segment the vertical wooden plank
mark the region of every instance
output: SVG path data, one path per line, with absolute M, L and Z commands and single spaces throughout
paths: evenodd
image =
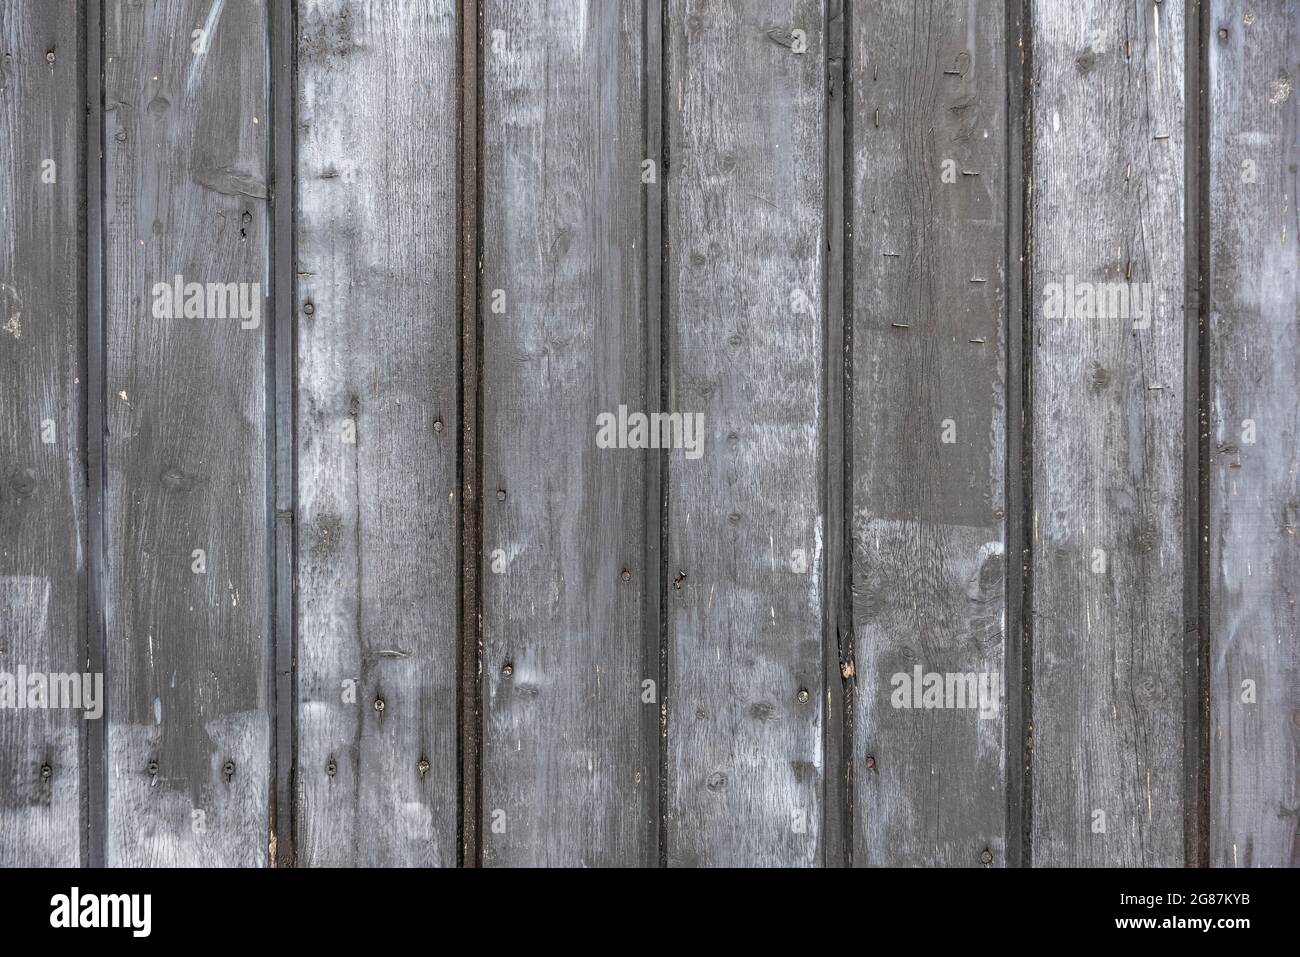
M 79 10 L 72 4 L 22 0 L 0 6 L 0 142 L 5 143 L 0 169 L 0 378 L 5 392 L 0 411 L 0 867 L 74 866 L 81 862 L 81 743 L 90 733 L 89 712 L 66 707 L 27 709 L 30 676 L 88 673 L 83 641 L 85 618 L 85 469 L 82 406 L 86 377 L 80 328 L 84 262 L 80 224 L 84 111 Z
M 1172 866 L 1183 862 L 1183 564 L 1184 456 L 1184 8 L 1172 2 L 1084 0 L 1073 4 L 1035 2 L 1031 15 L 1034 64 L 1031 269 L 1033 520 L 1032 534 L 1033 707 L 1033 860 L 1036 865 Z
M 298 854 L 304 865 L 447 866 L 457 861 L 457 429 L 456 15 L 453 2 L 310 0 L 299 7 L 299 220 L 298 567 L 299 649 Z
M 108 865 L 263 865 L 268 857 L 268 809 L 271 792 L 267 703 L 270 581 L 266 424 L 267 245 L 266 92 L 267 35 L 264 4 L 240 0 L 118 3 L 105 7 L 106 409 L 106 636 L 110 685 L 107 794 Z M 171 286 L 203 284 L 183 291 L 181 315 L 175 316 Z
M 657 683 L 657 661 L 645 654 L 642 627 L 647 584 L 644 474 L 654 453 L 596 445 L 599 414 L 646 410 L 642 153 L 642 4 L 488 0 L 483 4 L 481 310 L 483 329 L 483 523 L 482 602 L 484 657 L 482 785 L 482 861 L 496 866 L 648 864 L 656 852 L 649 838 L 657 791 L 657 753 L 645 751 L 643 728 L 657 720 L 657 687 L 643 691 L 643 678 Z
M 296 5 L 273 4 L 268 7 L 270 160 L 272 169 L 269 187 L 269 242 L 270 286 L 268 293 L 272 318 L 268 331 L 271 356 L 268 370 L 269 446 L 273 450 L 269 477 L 274 521 L 271 546 L 274 558 L 273 613 L 273 674 L 272 765 L 274 788 L 270 820 L 270 867 L 292 866 L 296 860 L 296 797 L 293 790 L 297 734 L 295 561 L 296 449 L 296 345 L 297 289 L 296 226 L 297 54 Z
M 988 0 L 931 0 L 917 4 L 895 0 L 857 1 L 851 7 L 853 256 L 853 617 L 856 651 L 855 741 L 856 865 L 975 866 L 1006 863 L 1005 671 L 1004 666 L 1007 230 L 1005 13 L 1002 4 Z
M 1300 520 L 1300 326 L 1297 301 L 1297 160 L 1297 65 L 1300 61 L 1300 6 L 1282 1 L 1213 0 L 1207 37 L 1209 116 L 1209 340 L 1212 438 L 1209 505 L 1211 642 L 1211 865 L 1235 867 L 1300 866 L 1298 731 L 1300 723 L 1300 547 L 1297 530 Z
M 480 445 L 481 381 L 481 323 L 479 312 L 480 231 L 479 226 L 480 145 L 479 120 L 481 77 L 480 0 L 458 0 L 458 73 L 458 195 L 460 314 L 459 395 L 460 431 L 459 478 L 461 491 L 458 552 L 460 580 L 459 627 L 459 705 L 458 712 L 459 834 L 458 865 L 476 868 L 480 862 L 480 846 L 482 699 L 481 555 L 482 477 Z
M 668 477 L 668 778 L 666 820 L 667 862 L 676 866 L 818 865 L 823 859 L 824 569 L 824 336 L 826 64 L 824 5 L 820 0 L 781 0 L 765 4 L 670 0 L 666 87 L 669 169 L 667 182 L 669 367 L 668 411 L 703 420 L 697 447 L 670 450 Z

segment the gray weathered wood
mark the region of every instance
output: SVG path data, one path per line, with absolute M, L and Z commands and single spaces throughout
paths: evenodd
M 1005 11 L 998 2 L 875 0 L 850 4 L 852 262 L 853 590 L 856 685 L 854 727 L 855 865 L 968 866 L 1005 863 L 1004 657 L 1005 505 L 1006 210 L 1007 206 Z M 914 708 L 910 688 L 918 666 L 925 673 L 976 675 L 977 700 L 951 697 L 939 708 Z
M 1300 543 L 1300 330 L 1297 297 L 1297 161 L 1297 63 L 1300 56 L 1300 6 L 1282 1 L 1215 0 L 1210 9 L 1208 44 L 1209 147 L 1209 274 L 1210 438 L 1209 507 L 1211 642 L 1211 778 L 1210 863 L 1214 866 L 1300 866 L 1300 777 L 1296 741 L 1300 710 Z
M 1034 3 L 1032 14 L 1032 214 L 1028 253 L 1032 287 L 1032 568 L 1032 846 L 1035 865 L 1173 866 L 1183 862 L 1183 548 L 1183 532 L 1184 158 L 1184 9 L 1180 3 L 1086 1 L 1072 4 Z M 1049 283 L 1135 284 L 1151 293 L 1148 329 L 1117 301 L 1108 318 L 1048 318 Z
M 22 0 L 0 6 L 0 138 L 5 156 L 0 168 L 0 403 L 0 672 L 16 683 L 20 667 L 33 674 L 88 672 L 83 643 L 86 557 L 85 476 L 81 405 L 86 378 L 81 345 L 83 261 L 80 231 L 82 96 L 78 13 L 74 5 Z M 81 862 L 81 742 L 92 731 L 81 710 L 7 710 L 0 712 L 0 866 L 72 866 Z M 12 691 L 25 698 L 27 689 L 18 684 Z
M 823 378 L 826 47 L 823 4 L 812 0 L 706 3 L 672 0 L 668 6 L 666 98 L 668 117 L 666 316 L 669 334 L 669 411 L 703 415 L 702 456 L 690 459 L 682 448 L 669 452 L 668 515 L 667 861 L 671 865 L 814 865 L 822 862 L 824 676 L 823 672 L 824 414 Z
M 456 17 L 453 2 L 312 0 L 299 7 L 298 448 L 298 733 L 299 859 L 303 865 L 455 865 L 457 858 L 457 466 Z
M 266 153 L 266 25 L 260 3 L 178 1 L 107 4 L 104 12 L 107 458 L 106 497 L 107 660 L 110 676 L 107 790 L 107 862 L 111 865 L 262 865 L 268 857 L 269 749 L 268 698 L 269 588 L 265 365 L 267 252 Z M 258 324 L 236 318 L 157 318 L 154 287 L 179 275 L 188 283 L 257 283 Z M 205 573 L 197 573 L 195 550 L 204 550 Z
M 647 581 L 644 472 L 658 461 L 653 452 L 596 446 L 597 414 L 646 409 L 651 397 L 645 381 L 642 125 L 642 4 L 487 0 L 482 14 L 482 260 L 480 310 L 483 332 L 483 470 L 482 619 L 484 651 L 482 861 L 496 866 L 650 864 L 659 755 L 644 748 L 644 727 L 657 721 L 657 699 L 642 703 L 642 680 L 658 681 L 657 655 L 644 647 L 642 623 Z

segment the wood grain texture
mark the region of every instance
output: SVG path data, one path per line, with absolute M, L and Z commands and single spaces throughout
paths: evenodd
M 1210 277 L 1208 315 L 1211 403 L 1210 537 L 1211 679 L 1211 865 L 1233 867 L 1300 866 L 1300 637 L 1300 532 L 1300 319 L 1297 297 L 1298 186 L 1297 64 L 1300 57 L 1300 6 L 1278 0 L 1260 3 L 1218 0 L 1211 5 L 1208 35 Z
M 668 4 L 667 131 L 668 136 L 666 310 L 669 375 L 668 411 L 703 414 L 703 453 L 695 459 L 679 448 L 669 452 L 667 770 L 666 847 L 669 866 L 818 865 L 823 857 L 824 608 L 824 316 L 826 47 L 823 3 L 806 0 L 765 3 L 673 1 Z
M 0 6 L 0 199 L 0 429 L 0 677 L 9 690 L 0 713 L 0 866 L 51 867 L 81 863 L 81 742 L 91 729 L 82 712 L 70 709 L 10 710 L 28 690 L 18 682 L 19 669 L 41 674 L 81 674 L 89 671 L 83 647 L 85 612 L 85 466 L 81 412 L 85 375 L 80 328 L 84 269 L 80 225 L 83 94 L 79 50 L 79 17 L 74 5 L 22 0 Z
M 267 315 L 266 24 L 262 3 L 232 0 L 127 3 L 115 0 L 104 9 L 107 460 L 105 533 L 109 694 L 107 863 L 111 866 L 258 866 L 268 858 L 269 730 L 267 707 L 270 585 L 265 388 Z M 245 283 L 259 321 L 214 317 L 160 318 L 155 315 L 155 285 L 180 276 L 188 283 Z
M 939 0 L 918 3 L 887 1 L 851 3 L 852 138 L 851 169 L 852 223 L 853 622 L 856 651 L 855 740 L 855 865 L 972 866 L 1005 863 L 1004 665 L 1006 337 L 1006 76 L 1003 4 L 989 1 Z M 915 708 L 912 687 L 917 666 L 924 673 L 974 675 L 977 697 L 933 699 L 944 706 Z
M 1087 1 L 1073 4 L 1035 3 L 1031 23 L 1035 85 L 1032 91 L 1032 242 L 1029 254 L 1034 332 L 1032 363 L 1033 548 L 1031 599 L 1033 646 L 1033 858 L 1035 865 L 1175 866 L 1183 862 L 1183 552 L 1183 374 L 1184 342 L 1183 103 L 1184 11 L 1181 3 Z M 1052 284 L 1057 301 L 1084 288 L 1103 294 L 1105 317 L 1053 317 Z M 1127 284 L 1135 296 L 1128 306 L 1100 284 Z
M 298 445 L 299 855 L 303 865 L 448 866 L 457 862 L 457 437 L 456 86 L 456 20 L 454 3 L 312 0 L 299 8 Z
M 642 646 L 646 570 L 645 471 L 658 460 L 653 451 L 596 447 L 597 415 L 647 409 L 642 192 L 642 5 L 489 0 L 483 5 L 481 306 L 483 333 L 483 560 L 481 565 L 484 660 L 482 821 L 483 862 L 494 866 L 650 864 L 649 826 L 655 815 L 658 755 L 645 749 L 643 728 L 656 724 L 658 695 L 643 703 L 642 680 L 658 681 L 658 658 Z

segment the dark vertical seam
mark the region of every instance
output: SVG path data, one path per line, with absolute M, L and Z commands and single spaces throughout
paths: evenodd
M 480 260 L 479 196 L 481 189 L 478 161 L 481 152 L 478 117 L 482 80 L 478 56 L 480 0 L 461 0 L 458 22 L 458 184 L 460 296 L 460 341 L 458 403 L 461 419 L 458 477 L 461 487 L 459 555 L 462 576 L 459 598 L 458 631 L 459 635 L 457 740 L 459 785 L 458 866 L 477 867 L 480 863 L 479 829 L 480 825 L 481 676 L 482 651 L 479 597 L 481 538 L 479 507 L 481 468 L 479 458 L 479 412 L 481 401 L 481 333 L 478 312 L 478 264 Z
M 847 587 L 845 558 L 846 462 L 844 331 L 845 268 L 844 245 L 845 219 L 848 212 L 845 200 L 844 99 L 845 0 L 826 0 L 823 12 L 825 25 L 824 102 L 824 219 L 825 237 L 822 284 L 824 305 L 823 396 L 826 423 L 822 453 L 825 536 L 822 615 L 823 635 L 823 808 L 825 823 L 823 862 L 827 867 L 844 867 L 849 863 L 851 753 L 846 749 L 847 684 L 843 667 L 844 604 Z
M 843 166 L 844 170 L 842 223 L 843 259 L 843 355 L 837 360 L 843 363 L 843 513 L 842 517 L 844 557 L 843 588 L 838 635 L 844 705 L 845 792 L 846 842 L 845 866 L 853 868 L 855 861 L 856 805 L 855 751 L 856 685 L 856 639 L 853 624 L 854 531 L 853 525 L 854 477 L 854 363 L 853 359 L 854 311 L 854 240 L 855 184 L 852 172 L 856 169 L 854 146 L 855 117 L 852 0 L 844 0 L 842 47 Z
M 1006 431 L 1006 549 L 1007 555 L 1005 665 L 1008 684 L 1019 683 L 1019 693 L 1009 693 L 1005 733 L 1007 761 L 1007 866 L 1032 867 L 1033 742 L 1032 549 L 1033 508 L 1032 387 L 1033 324 L 1032 309 L 1032 230 L 1033 120 L 1031 18 L 1031 0 L 1022 0 L 1007 6 L 1006 47 L 1007 278 Z
M 1184 574 L 1185 578 L 1184 705 L 1185 865 L 1206 868 L 1209 862 L 1210 661 L 1209 528 L 1209 341 L 1207 323 L 1208 288 L 1210 155 L 1206 145 L 1211 122 L 1207 94 L 1210 5 L 1208 0 L 1188 0 L 1186 9 L 1184 113 L 1186 118 L 1184 164 L 1185 188 L 1185 284 L 1184 347 L 1185 369 L 1184 396 L 1184 482 L 1187 499 L 1184 508 Z
M 271 501 L 271 551 L 275 564 L 271 587 L 273 669 L 269 699 L 274 703 L 271 754 L 274 776 L 270 820 L 272 867 L 294 866 L 296 858 L 296 812 L 294 790 L 297 749 L 296 697 L 297 686 L 295 584 L 297 473 L 296 448 L 296 250 L 295 246 L 296 168 L 296 4 L 268 4 L 268 60 L 271 169 L 270 295 L 274 319 L 268 326 L 268 447 L 271 453 L 268 485 Z
M 660 23 L 659 40 L 660 70 L 660 121 L 659 189 L 660 245 L 659 296 L 660 410 L 668 411 L 671 366 L 670 234 L 669 229 L 670 124 L 669 114 L 671 22 L 670 17 L 670 0 L 659 0 Z M 669 612 L 667 588 L 669 580 L 669 502 L 670 486 L 667 454 L 661 451 L 659 457 L 660 487 L 659 491 L 660 541 L 659 590 L 659 654 L 657 726 L 659 771 L 659 867 L 668 867 L 668 766 Z
M 653 160 L 657 168 L 654 182 L 645 184 L 640 198 L 644 235 L 641 315 L 643 320 L 644 388 L 648 412 L 662 411 L 663 376 L 661 272 L 662 228 L 662 155 L 655 156 L 662 144 L 662 0 L 644 0 L 642 7 L 642 74 L 641 78 L 642 158 Z M 655 675 L 655 700 L 641 705 L 641 764 L 647 771 L 645 815 L 647 843 L 643 863 L 647 868 L 661 865 L 662 827 L 659 709 L 664 690 L 660 670 L 663 605 L 662 583 L 664 576 L 662 499 L 664 451 L 645 451 L 643 536 L 642 643 L 643 676 Z
M 85 340 L 86 344 L 85 429 L 87 503 L 86 656 L 90 673 L 105 675 L 103 688 L 108 689 L 104 576 L 105 572 L 104 535 L 106 406 L 104 217 L 103 80 L 104 37 L 101 0 L 87 0 L 84 9 L 83 41 L 85 50 L 83 173 L 85 229 Z M 110 703 L 106 694 L 102 713 L 98 721 L 86 723 L 84 746 L 85 776 L 85 815 L 82 862 L 91 867 L 105 867 L 107 842 L 106 739 Z

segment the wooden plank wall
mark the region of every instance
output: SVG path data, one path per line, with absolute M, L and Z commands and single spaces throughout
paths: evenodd
M 308 0 L 273 8 L 261 0 L 12 0 L 0 16 L 0 255 L 0 864 L 307 866 L 1296 866 L 1300 412 L 1296 77 L 1300 14 L 1288 0 L 633 0 Z M 104 717 L 8 706 L 18 671 L 107 673 Z M 686 426 L 673 448 L 638 447 L 634 416 L 660 412 Z M 247 316 L 214 315 L 228 291 L 254 309 Z
M 15 676 L 21 668 L 40 673 L 87 673 L 84 647 L 86 550 L 85 353 L 80 317 L 84 293 L 84 253 L 80 239 L 84 124 L 82 27 L 71 5 L 22 3 L 0 8 L 0 138 L 5 145 L 0 167 L 0 413 L 0 671 Z M 75 865 L 85 860 L 80 840 L 82 803 L 85 793 L 82 753 L 97 725 L 68 710 L 16 710 L 0 713 L 0 864 L 49 867 Z
M 482 595 L 483 687 L 481 835 L 483 863 L 495 866 L 645 864 L 655 862 L 658 769 L 656 693 L 643 696 L 642 679 L 658 682 L 657 630 L 646 646 L 647 602 L 657 599 L 657 574 L 647 574 L 648 527 L 643 503 L 650 455 L 633 449 L 597 447 L 598 415 L 645 411 L 658 397 L 646 379 L 643 63 L 645 21 L 637 4 L 489 0 L 482 5 L 482 152 L 480 314 L 483 361 L 482 448 Z
M 268 549 L 266 366 L 268 261 L 267 168 L 267 28 L 256 4 L 107 2 L 103 9 L 106 460 L 106 639 L 109 688 L 107 751 L 107 862 L 111 865 L 260 865 L 268 859 L 270 565 Z M 248 313 L 224 319 L 206 291 L 218 284 L 237 284 Z M 203 284 L 202 316 L 195 295 L 179 317 L 166 318 L 168 286 Z
M 458 548 L 456 237 L 456 17 L 452 3 L 317 0 L 299 5 L 297 198 L 298 328 L 297 400 L 298 852 L 301 865 L 453 866 L 457 859 L 456 591 Z M 411 96 L 391 97 L 387 91 L 410 87 Z
M 823 553 L 825 518 L 820 487 L 824 452 L 823 339 L 824 297 L 825 31 L 821 3 L 801 0 L 755 5 L 739 0 L 716 4 L 669 0 L 665 87 L 668 143 L 666 296 L 668 411 L 697 416 L 702 425 L 698 454 L 677 448 L 668 455 L 667 745 L 666 859 L 670 866 L 805 865 L 820 862 L 824 844 L 823 683 Z
M 1300 725 L 1300 610 L 1300 555 L 1296 529 L 1300 522 L 1300 316 L 1297 306 L 1297 163 L 1300 159 L 1295 69 L 1300 51 L 1300 8 L 1285 2 L 1250 3 L 1220 0 L 1211 4 L 1208 28 L 1209 170 L 1208 326 L 1211 466 L 1209 470 L 1211 774 L 1210 865 L 1235 867 L 1300 865 L 1300 769 L 1296 733 Z
M 1007 320 L 1006 23 L 1000 3 L 934 3 L 916 9 L 893 1 L 850 4 L 849 66 L 852 83 L 850 134 L 851 283 L 853 632 L 856 662 L 853 781 L 857 865 L 971 866 L 988 859 L 1005 865 L 1006 793 L 1003 614 L 1006 549 L 1005 457 Z M 925 694 L 919 674 L 975 674 L 978 696 L 962 709 L 916 709 Z
M 1047 865 L 1173 866 L 1183 861 L 1183 592 L 1184 426 L 1184 7 L 1177 3 L 1085 1 L 1072 4 L 1034 4 L 1029 30 L 1033 53 L 1031 201 L 1027 265 L 1030 283 L 1032 401 L 1028 440 L 1032 448 L 1030 626 L 1032 633 L 1032 843 L 1034 863 Z

